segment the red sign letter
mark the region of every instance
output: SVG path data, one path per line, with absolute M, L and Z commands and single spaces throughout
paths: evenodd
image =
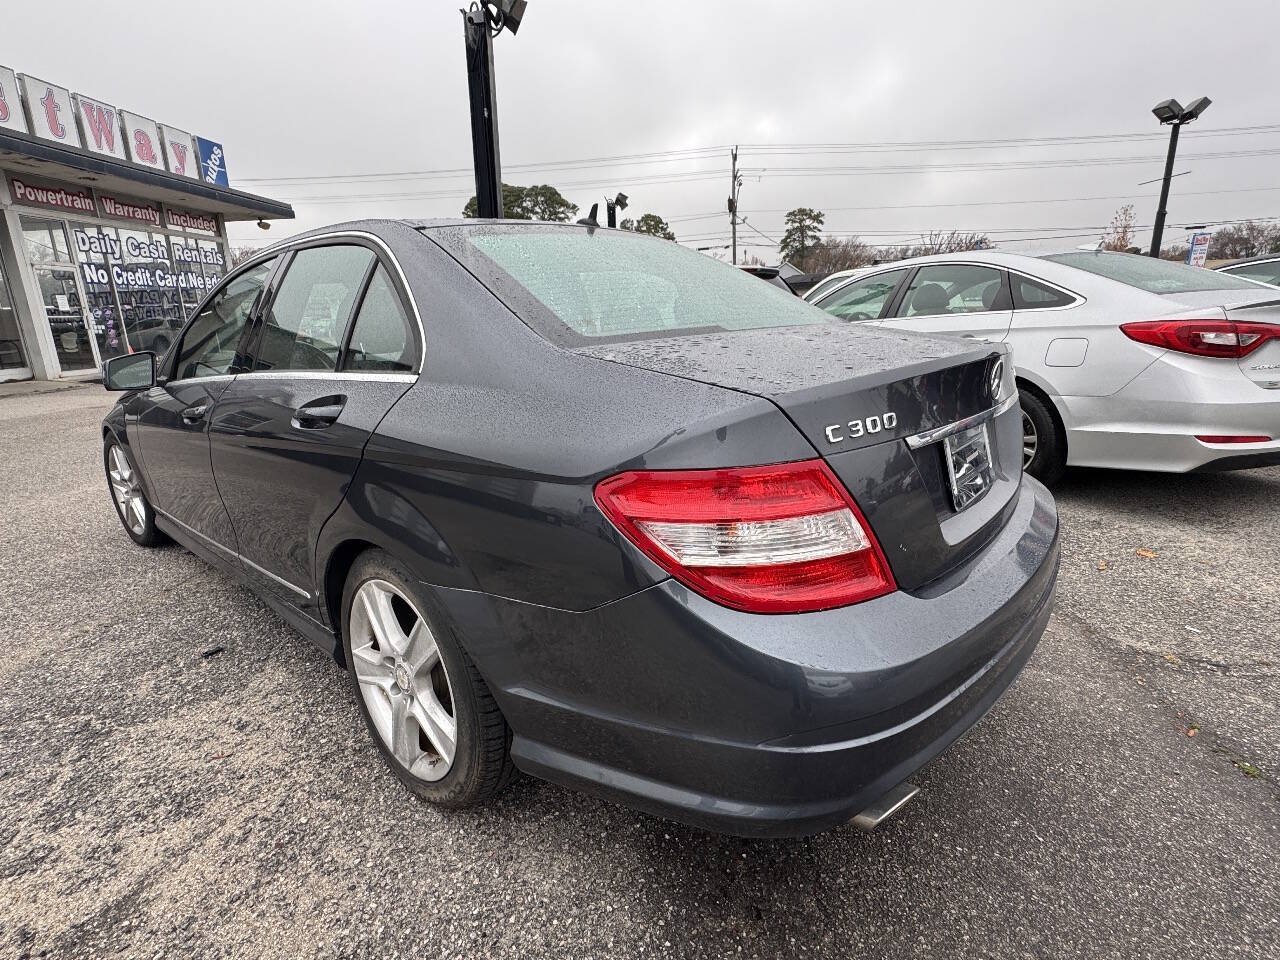
M 116 115 L 114 111 L 97 104 L 80 101 L 86 125 L 89 129 L 95 143 L 99 150 L 105 149 L 109 152 L 115 152 Z
M 64 139 L 66 135 L 66 130 L 59 118 L 60 109 L 52 89 L 47 89 L 45 96 L 39 101 L 44 108 L 49 130 L 52 136 L 58 139 Z
M 10 110 L 5 98 L 3 87 L 0 87 L 0 123 L 8 121 L 10 114 Z
M 134 140 L 134 161 L 153 166 L 157 164 L 157 160 L 154 145 L 146 131 L 140 129 L 135 131 Z
M 187 158 L 187 146 L 179 141 L 170 141 L 170 151 L 174 161 L 175 173 L 185 175 L 185 169 Z

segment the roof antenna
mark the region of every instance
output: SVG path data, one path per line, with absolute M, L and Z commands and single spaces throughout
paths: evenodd
M 599 224 L 597 218 L 599 203 L 593 203 L 587 216 L 576 221 L 577 224 L 586 226 L 590 229 L 598 228 Z

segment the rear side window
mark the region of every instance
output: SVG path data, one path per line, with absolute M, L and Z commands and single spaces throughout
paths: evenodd
M 346 354 L 345 369 L 390 372 L 413 372 L 416 368 L 417 355 L 412 328 L 400 299 L 384 267 L 380 265 L 376 270 L 357 313 Z
M 1067 306 L 1077 301 L 1075 297 L 1031 278 L 1011 273 L 1010 278 L 1014 308 L 1018 310 L 1044 309 Z
M 503 227 L 461 230 L 456 253 L 475 264 L 477 251 L 490 264 L 477 263 L 477 272 L 493 282 L 526 322 L 549 340 L 570 345 L 639 338 L 832 322 L 828 316 L 810 304 L 739 269 L 664 240 L 616 231 L 576 229 Z M 496 265 L 503 274 L 495 274 L 491 265 Z
M 897 316 L 908 317 L 961 314 L 1006 309 L 1001 271 L 992 267 L 958 263 L 921 266 L 904 295 Z
M 1280 260 L 1260 262 L 1245 264 L 1239 266 L 1226 268 L 1222 272 L 1276 286 L 1280 286 Z
M 212 376 L 230 373 L 242 359 L 236 352 L 252 310 L 275 261 L 271 260 L 251 268 L 227 281 L 192 321 L 181 341 L 174 376 L 178 380 L 204 376 Z
M 819 305 L 821 309 L 843 320 L 854 321 L 874 320 L 880 317 L 885 306 L 907 271 L 900 269 L 856 280 L 825 297 Z
M 253 369 L 260 370 L 330 371 L 336 369 L 342 339 L 351 310 L 375 256 L 368 248 L 355 245 L 336 245 L 301 249 L 295 254 L 263 321 Z
M 1156 294 L 1168 294 L 1212 290 L 1258 290 L 1257 286 L 1246 280 L 1206 269 L 1145 256 L 1102 251 L 1065 253 L 1047 256 L 1046 259 L 1105 277 Z

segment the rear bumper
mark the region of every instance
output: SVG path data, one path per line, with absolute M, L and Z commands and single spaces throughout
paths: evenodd
M 1274 464 L 1280 456 L 1280 389 L 1267 389 L 1246 378 L 1235 361 L 1193 357 L 1168 352 L 1117 393 L 1106 397 L 1055 396 L 1068 432 L 1068 461 L 1070 465 L 1173 472 L 1232 469 Z M 1196 439 L 1197 435 L 1262 435 L 1276 438 L 1267 444 L 1206 444 Z
M 1050 615 L 1058 563 L 1057 517 L 1052 498 L 1029 477 L 1023 481 L 1016 509 L 1001 533 L 961 569 L 915 593 L 900 592 L 852 607 L 804 615 L 758 616 L 720 608 L 669 580 L 586 613 L 570 613 L 459 591 L 445 591 L 445 601 L 513 728 L 513 757 L 521 770 L 710 830 L 749 836 L 807 835 L 847 821 L 943 750 L 976 722 L 1012 682 L 1033 651 Z

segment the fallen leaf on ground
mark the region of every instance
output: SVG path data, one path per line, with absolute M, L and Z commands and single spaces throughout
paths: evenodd
M 1097 563 L 1097 569 L 1100 571 L 1104 571 L 1109 570 L 1109 565 L 1106 560 L 1102 560 Z
M 1146 548 L 1139 548 L 1135 551 L 1137 555 L 1144 558 L 1151 559 L 1156 558 L 1159 554 L 1157 552 Z

